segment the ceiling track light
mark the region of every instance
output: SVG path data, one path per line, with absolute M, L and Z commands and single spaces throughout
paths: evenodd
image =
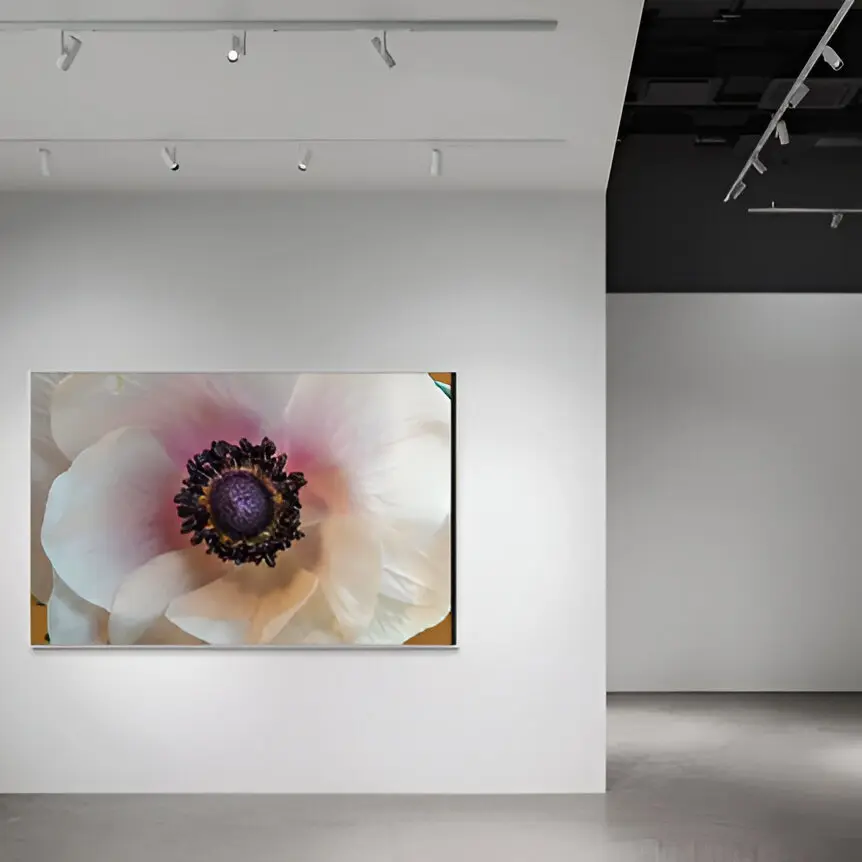
M 439 177 L 442 173 L 442 154 L 440 149 L 434 148 L 431 152 L 430 172 L 433 177 Z
M 843 61 L 836 51 L 828 44 L 823 49 L 821 57 L 834 71 L 838 71 L 842 69 L 844 65 Z
M 788 99 L 788 107 L 794 109 L 800 104 L 810 91 L 810 88 L 803 82 L 799 82 L 794 88 Z
M 746 188 L 746 185 L 744 181 L 740 180 L 734 187 L 731 193 L 731 196 L 733 200 L 737 199 L 742 195 Z
M 243 31 L 241 35 L 237 34 L 232 34 L 231 46 L 227 53 L 227 58 L 230 63 L 236 63 L 241 57 L 246 55 L 247 37 L 246 31 Z
M 305 173 L 308 169 L 312 157 L 312 153 L 311 149 L 307 148 L 301 154 L 297 164 L 297 169 L 301 172 Z
M 61 31 L 61 53 L 56 62 L 57 67 L 62 71 L 68 71 L 74 62 L 82 46 L 82 40 L 72 35 L 67 35 L 65 31 Z
M 47 178 L 51 176 L 51 167 L 50 163 L 51 153 L 47 148 L 39 148 L 40 168 L 40 172 L 43 177 Z
M 790 143 L 790 135 L 786 124 L 784 120 L 780 120 L 776 126 L 775 133 L 780 145 L 785 146 Z
M 206 19 L 150 19 L 146 20 L 112 19 L 90 19 L 76 20 L 69 19 L 61 20 L 0 20 L 0 32 L 43 31 L 69 30 L 76 32 L 228 32 L 232 31 L 301 32 L 366 32 L 398 31 L 423 32 L 522 33 L 553 32 L 558 29 L 558 20 L 550 18 L 477 18 L 355 19 Z
M 177 150 L 176 146 L 171 148 L 166 146 L 161 151 L 162 160 L 171 172 L 177 172 L 180 166 L 177 160 Z
M 766 165 L 758 158 L 755 157 L 752 161 L 752 165 L 758 174 L 762 175 L 766 173 L 767 169 Z
M 387 40 L 387 33 L 384 29 L 382 36 L 376 36 L 372 38 L 371 43 L 377 52 L 390 70 L 396 66 L 396 61 L 388 49 Z
M 778 136 L 782 144 L 789 142 L 786 127 L 782 131 L 778 124 L 783 121 L 783 116 L 788 109 L 797 107 L 810 91 L 805 82 L 822 56 L 827 62 L 831 59 L 840 59 L 829 46 L 830 41 L 854 5 L 855 0 L 844 0 L 837 11 L 779 106 L 767 126 L 724 198 L 724 202 L 730 201 L 734 196 L 734 192 L 774 133 Z
M 862 215 L 862 209 L 854 208 L 843 208 L 839 209 L 833 208 L 787 207 L 776 207 L 774 201 L 770 207 L 751 208 L 747 209 L 750 214 L 769 215 L 818 215 L 830 215 L 830 229 L 837 229 L 842 223 L 847 214 Z

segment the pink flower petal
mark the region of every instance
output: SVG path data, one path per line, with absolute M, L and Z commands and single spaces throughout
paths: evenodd
M 281 416 L 296 383 L 296 374 L 191 374 L 173 373 L 97 374 L 71 374 L 57 389 L 52 400 L 51 421 L 54 439 L 70 460 L 107 433 L 123 426 L 143 426 L 158 436 L 169 455 L 179 464 L 220 438 L 234 443 L 242 436 L 257 441 L 265 434 L 272 436 L 279 428 Z
M 302 374 L 285 413 L 283 435 L 290 469 L 302 471 L 309 482 L 300 495 L 304 506 L 329 514 L 368 513 L 388 519 L 425 521 L 429 534 L 437 530 L 449 512 L 451 495 L 451 403 L 427 374 Z

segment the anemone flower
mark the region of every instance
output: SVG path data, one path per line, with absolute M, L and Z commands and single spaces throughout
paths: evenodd
M 443 620 L 450 610 L 451 404 L 429 375 L 417 374 L 86 374 L 32 376 L 32 591 L 47 604 L 51 644 L 376 645 L 400 644 Z

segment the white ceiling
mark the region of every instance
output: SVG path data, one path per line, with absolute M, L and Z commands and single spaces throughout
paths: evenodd
M 248 55 L 234 65 L 225 61 L 230 32 L 82 32 L 83 46 L 72 68 L 64 74 L 55 67 L 61 36 L 55 29 L 0 33 L 0 189 L 325 188 L 605 188 L 641 12 L 641 0 L 312 0 L 183 0 L 5 0 L 0 7 L 2 20 L 134 19 L 270 19 L 557 18 L 559 30 L 548 33 L 389 33 L 389 47 L 398 65 L 389 71 L 370 45 L 371 32 L 248 32 Z M 180 172 L 170 173 L 159 158 L 161 146 L 176 143 Z M 301 140 L 309 141 L 315 155 L 308 173 L 295 170 Z M 431 178 L 428 165 L 432 146 L 443 151 L 443 176 Z M 51 149 L 51 178 L 40 176 L 38 146 Z

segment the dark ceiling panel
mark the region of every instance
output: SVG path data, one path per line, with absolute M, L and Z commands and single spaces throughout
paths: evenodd
M 737 135 L 751 134 L 758 126 L 763 129 L 788 86 L 797 76 L 834 15 L 839 3 L 807 3 L 808 9 L 787 0 L 782 4 L 714 3 L 703 0 L 688 0 L 684 3 L 656 0 L 646 3 L 620 126 L 621 137 L 640 134 L 680 134 L 694 138 L 712 134 L 717 127 Z M 862 8 L 848 14 L 831 43 L 846 62 L 838 73 L 821 63 L 808 78 L 812 91 L 794 113 L 793 120 L 800 134 L 857 134 L 862 124 L 862 102 L 858 79 L 862 78 Z M 829 116 L 809 117 L 813 111 L 828 112 Z
M 759 216 L 747 213 L 748 207 L 811 207 L 835 210 L 862 207 L 862 0 L 843 22 L 831 44 L 845 61 L 838 73 L 820 61 L 807 80 L 810 91 L 800 105 L 784 115 L 792 137 L 787 147 L 770 140 L 761 154 L 767 173 L 750 171 L 742 198 L 725 203 L 723 199 L 769 122 L 772 113 L 802 69 L 841 4 L 839 0 L 764 0 L 736 3 L 707 0 L 648 0 L 632 69 L 607 196 L 607 276 L 609 292 L 862 292 L 862 216 L 847 215 L 838 229 L 830 229 L 830 216 Z

